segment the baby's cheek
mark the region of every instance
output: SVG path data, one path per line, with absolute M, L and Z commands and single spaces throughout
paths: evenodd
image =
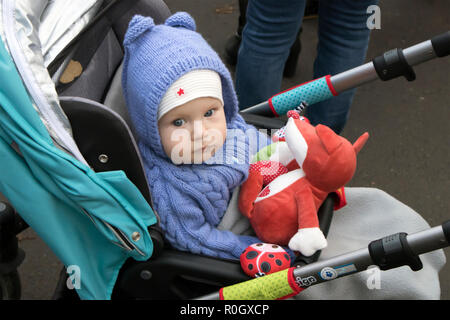
M 165 152 L 169 157 L 170 155 L 170 153 L 173 147 L 171 132 L 163 128 L 159 130 L 161 141 L 162 146 Z
M 190 135 L 188 131 L 189 130 L 179 129 L 172 130 L 168 128 L 160 128 L 159 133 L 160 131 L 161 142 L 163 149 L 167 156 L 171 159 L 173 163 L 178 164 L 185 163 L 189 163 L 190 159 L 186 159 L 185 160 L 186 156 L 190 156 L 191 150 L 191 142 Z
M 209 138 L 208 144 L 212 145 L 217 149 L 221 148 L 224 144 L 226 140 L 227 132 L 226 127 L 227 126 L 223 127 L 218 126 L 210 130 L 208 136 L 207 134 L 208 140 Z

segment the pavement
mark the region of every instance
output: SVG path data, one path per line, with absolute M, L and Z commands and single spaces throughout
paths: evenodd
M 353 142 L 362 132 L 368 131 L 371 137 L 358 159 L 358 169 L 349 186 L 372 187 L 382 189 L 419 213 L 432 227 L 450 219 L 448 193 L 450 186 L 449 166 L 450 162 L 450 127 L 448 123 L 450 116 L 450 57 L 430 61 L 415 67 L 417 78 L 413 83 L 401 78 L 386 83 L 378 81 L 362 86 L 357 90 L 353 103 L 349 120 L 342 135 Z M 447 0 L 422 1 L 418 0 L 381 0 L 379 4 L 381 11 L 381 29 L 372 32 L 366 61 L 392 48 L 404 48 L 423 41 L 450 29 L 450 13 Z M 62 265 L 42 240 L 31 230 L 27 230 L 20 235 L 20 245 L 26 252 L 26 259 L 19 269 L 22 280 L 22 299 L 50 299 L 52 295 Z M 238 0 L 165 0 L 172 11 L 187 11 L 196 19 L 197 29 L 223 58 L 226 39 L 237 30 Z M 311 79 L 317 41 L 317 19 L 305 20 L 301 38 L 302 50 L 295 77 L 283 80 L 283 90 Z M 450 264 L 446 263 L 440 274 L 442 299 L 450 300 Z M 450 248 L 444 250 L 448 260 L 450 256 Z M 233 76 L 234 68 L 229 66 Z

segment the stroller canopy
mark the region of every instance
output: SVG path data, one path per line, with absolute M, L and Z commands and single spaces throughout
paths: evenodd
M 66 267 L 75 266 L 79 272 L 75 287 L 81 299 L 109 299 L 119 271 L 126 259 L 146 260 L 152 255 L 153 245 L 147 227 L 157 222 L 156 216 L 142 195 L 122 171 L 96 173 L 87 164 L 73 140 L 69 121 L 60 107 L 57 94 L 46 67 L 52 60 L 92 19 L 101 7 L 103 1 L 87 1 L 1 0 L 0 13 L 0 111 L 0 191 L 11 203 L 22 217 L 49 246 Z

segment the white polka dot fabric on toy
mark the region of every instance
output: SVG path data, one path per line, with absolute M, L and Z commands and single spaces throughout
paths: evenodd
M 257 162 L 250 165 L 250 172 L 259 172 L 263 177 L 263 185 L 267 185 L 277 177 L 283 174 L 288 172 L 288 170 L 284 165 L 277 161 L 263 160 Z

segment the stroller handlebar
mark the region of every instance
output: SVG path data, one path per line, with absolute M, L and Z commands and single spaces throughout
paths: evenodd
M 256 114 L 268 117 L 283 115 L 288 111 L 303 105 L 311 105 L 332 98 L 340 93 L 378 79 L 386 81 L 403 76 L 409 81 L 413 81 L 416 77 L 412 67 L 416 65 L 438 57 L 442 57 L 450 55 L 450 30 L 427 40 L 405 49 L 396 49 L 390 50 L 375 58 L 370 62 L 332 76 L 328 75 L 293 87 L 277 94 L 266 101 L 240 111 L 244 113 Z
M 376 265 L 382 270 L 386 270 L 407 265 L 414 271 L 419 271 L 422 267 L 419 255 L 450 246 L 450 220 L 438 226 L 408 235 L 404 233 L 397 233 L 371 242 L 368 247 L 344 254 L 325 260 L 316 262 L 302 267 L 292 268 L 223 288 L 217 292 L 197 298 L 201 300 L 217 299 L 226 300 L 231 299 L 235 300 L 244 299 L 282 299 L 296 294 L 310 286 L 366 270 L 372 265 Z

